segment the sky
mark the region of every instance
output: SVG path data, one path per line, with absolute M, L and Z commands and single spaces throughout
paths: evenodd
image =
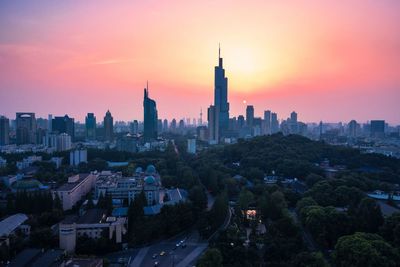
M 198 118 L 202 108 L 205 121 L 207 107 L 213 103 L 214 66 L 218 64 L 218 44 L 221 43 L 221 51 L 228 80 L 228 93 L 231 117 L 245 113 L 246 103 L 255 106 L 255 115 L 260 116 L 268 109 L 278 113 L 278 118 L 286 118 L 295 110 L 302 122 L 330 122 L 355 120 L 362 122 L 374 119 L 384 119 L 390 123 L 400 124 L 400 0 L 319 0 L 201 1 L 178 0 L 160 1 L 107 1 L 1 0 L 0 5 L 0 113 L 14 119 L 17 111 L 36 112 L 37 117 L 67 114 L 82 122 L 87 112 L 94 112 L 99 121 L 110 110 L 115 120 L 142 120 L 143 90 L 148 79 L 150 95 L 157 103 L 159 118 Z

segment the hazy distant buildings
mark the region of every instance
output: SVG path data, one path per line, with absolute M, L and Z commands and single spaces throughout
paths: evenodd
M 383 120 L 371 120 L 370 125 L 370 136 L 376 138 L 380 138 L 384 137 L 385 129 L 385 121 Z
M 149 98 L 148 85 L 146 86 L 148 87 L 144 89 L 144 98 L 143 102 L 144 112 L 144 130 L 143 135 L 145 142 L 157 139 L 158 134 L 157 132 L 158 114 L 157 116 L 156 102 L 153 100 Z
M 114 137 L 113 122 L 113 118 L 109 110 L 108 110 L 104 118 L 104 135 L 105 141 L 109 141 L 109 142 L 113 141 Z
M 163 125 L 162 129 L 163 127 L 163 132 L 167 132 L 168 130 L 168 121 L 169 120 L 165 119 L 163 121 Z
M 348 133 L 349 137 L 354 138 L 358 136 L 359 129 L 359 125 L 355 120 L 351 120 L 348 125 Z
M 96 118 L 94 115 L 94 113 L 88 113 L 85 119 L 86 138 L 86 140 L 92 141 L 96 140 Z
M 264 123 L 265 121 L 264 128 L 265 126 L 264 130 L 264 134 L 268 135 L 271 134 L 271 112 L 270 110 L 266 110 L 265 112 L 264 110 Z
M 4 116 L 0 116 L 0 146 L 7 145 L 9 144 L 9 119 Z
M 75 128 L 74 119 L 69 117 L 70 116 L 66 115 L 62 117 L 54 117 L 54 119 L 52 121 L 52 128 L 53 132 L 62 133 L 66 133 L 71 136 L 72 143 L 74 141 L 75 137 Z
M 208 109 L 208 119 L 209 139 L 209 143 L 212 144 L 218 144 L 219 140 L 219 129 L 220 129 L 219 125 L 219 121 L 218 117 L 219 111 L 218 107 L 211 105 Z
M 32 144 L 36 143 L 36 124 L 35 113 L 16 113 L 16 140 L 18 145 L 25 144 Z
M 273 134 L 279 132 L 279 122 L 277 116 L 277 114 L 275 113 L 271 113 L 271 133 Z
M 218 126 L 219 128 L 217 132 L 222 136 L 226 136 L 226 132 L 228 131 L 229 121 L 229 114 L 228 91 L 228 80 L 225 76 L 225 71 L 223 67 L 223 60 L 220 55 L 220 48 L 219 50 L 219 62 L 218 66 L 215 66 L 214 94 L 214 103 L 215 109 L 218 113 L 217 114 Z

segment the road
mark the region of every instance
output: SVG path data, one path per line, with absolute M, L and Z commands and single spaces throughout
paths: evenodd
M 165 240 L 150 246 L 140 249 L 135 258 L 131 262 L 130 267 L 151 267 L 155 266 L 155 262 L 158 262 L 158 266 L 170 266 L 183 267 L 190 266 L 201 254 L 207 247 L 209 243 L 202 242 L 196 230 L 186 235 L 180 235 L 171 239 Z M 186 238 L 185 245 L 187 246 L 184 249 L 182 246 L 176 247 L 176 243 Z M 160 253 L 165 251 L 165 255 L 161 256 Z

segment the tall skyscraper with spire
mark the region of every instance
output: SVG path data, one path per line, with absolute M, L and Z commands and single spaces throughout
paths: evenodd
M 215 109 L 218 113 L 216 117 L 218 121 L 219 132 L 220 136 L 225 136 L 229 126 L 229 114 L 228 91 L 228 80 L 225 76 L 225 71 L 223 67 L 223 60 L 221 57 L 221 50 L 219 45 L 219 62 L 218 66 L 215 66 L 215 70 L 214 93 L 214 103 Z
M 143 134 L 145 142 L 149 141 L 154 140 L 157 138 L 158 134 L 157 130 L 158 118 L 156 106 L 156 102 L 153 100 L 149 98 L 148 82 L 146 88 L 144 88 L 144 98 L 143 102 L 144 112 L 144 130 Z

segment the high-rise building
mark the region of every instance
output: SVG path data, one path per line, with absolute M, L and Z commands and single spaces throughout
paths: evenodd
M 289 128 L 291 134 L 297 134 L 298 132 L 298 125 L 297 114 L 294 110 L 290 115 Z
M 57 136 L 57 143 L 56 147 L 57 151 L 66 151 L 71 149 L 71 138 L 68 134 L 64 133 L 62 133 Z
M 135 135 L 137 135 L 139 132 L 139 124 L 137 120 L 134 120 L 131 124 L 131 133 Z
M 82 148 L 78 148 L 70 152 L 70 165 L 73 166 L 77 166 L 81 163 L 87 163 L 87 150 Z
M 246 108 L 246 125 L 249 127 L 253 127 L 254 121 L 254 107 L 252 105 L 248 105 Z
M 273 134 L 279 132 L 279 122 L 277 117 L 277 113 L 271 113 L 271 133 Z
M 358 129 L 359 125 L 358 125 L 357 121 L 353 120 L 351 120 L 348 125 L 348 131 L 349 137 L 353 137 L 351 138 L 357 137 L 358 133 Z
M 371 120 L 370 125 L 370 136 L 373 137 L 380 138 L 384 137 L 385 131 L 385 121 L 383 120 Z
M 271 134 L 271 112 L 270 110 L 266 110 L 265 112 L 264 110 L 264 120 L 265 124 L 263 125 L 265 125 L 264 134 L 268 135 Z
M 158 133 L 164 132 L 163 131 L 163 123 L 161 119 L 158 119 L 157 125 L 157 129 Z
M 225 136 L 229 126 L 229 113 L 228 90 L 228 80 L 225 76 L 225 71 L 223 67 L 223 60 L 220 53 L 220 47 L 219 50 L 219 62 L 218 66 L 215 66 L 214 94 L 214 103 L 215 109 L 219 111 L 217 115 L 219 131 L 218 131 L 221 136 Z
M 177 123 L 175 118 L 173 119 L 172 120 L 170 125 L 171 131 L 171 132 L 175 132 L 176 131 Z
M 85 119 L 86 138 L 88 140 L 92 140 L 90 141 L 96 140 L 96 118 L 94 115 L 94 113 L 87 113 L 87 115 Z
M 191 154 L 195 154 L 196 152 L 196 139 L 188 139 L 187 142 L 187 152 Z
M 147 88 L 144 89 L 144 98 L 143 102 L 144 112 L 144 131 L 143 135 L 145 141 L 150 141 L 156 139 L 158 135 L 157 130 L 158 114 L 157 116 L 156 102 L 153 100 L 149 98 L 148 84 L 147 83 Z
M 36 143 L 36 124 L 35 113 L 16 113 L 16 139 L 18 145 L 23 144 L 32 144 Z
M 4 145 L 8 145 L 9 143 L 9 119 L 4 116 L 0 116 L 0 146 Z
M 166 132 L 168 131 L 168 121 L 169 120 L 165 119 L 163 121 L 163 131 Z
M 219 111 L 218 107 L 216 106 L 211 105 L 208 109 L 208 119 L 209 139 L 209 143 L 212 144 L 218 144 L 219 140 L 219 121 L 218 117 Z
M 109 110 L 108 110 L 104 118 L 104 137 L 106 141 L 113 141 L 114 136 L 113 123 L 113 118 Z
M 237 123 L 238 129 L 242 129 L 245 125 L 245 120 L 243 115 L 239 115 L 237 121 Z
M 75 126 L 74 119 L 69 117 L 70 116 L 66 115 L 62 117 L 61 116 L 59 117 L 56 116 L 52 121 L 52 128 L 53 132 L 62 133 L 66 133 L 71 136 L 71 140 L 73 143 L 75 136 Z
M 48 132 L 52 132 L 53 131 L 52 126 L 52 122 L 53 118 L 52 114 L 49 114 L 48 117 L 48 128 L 47 126 Z

